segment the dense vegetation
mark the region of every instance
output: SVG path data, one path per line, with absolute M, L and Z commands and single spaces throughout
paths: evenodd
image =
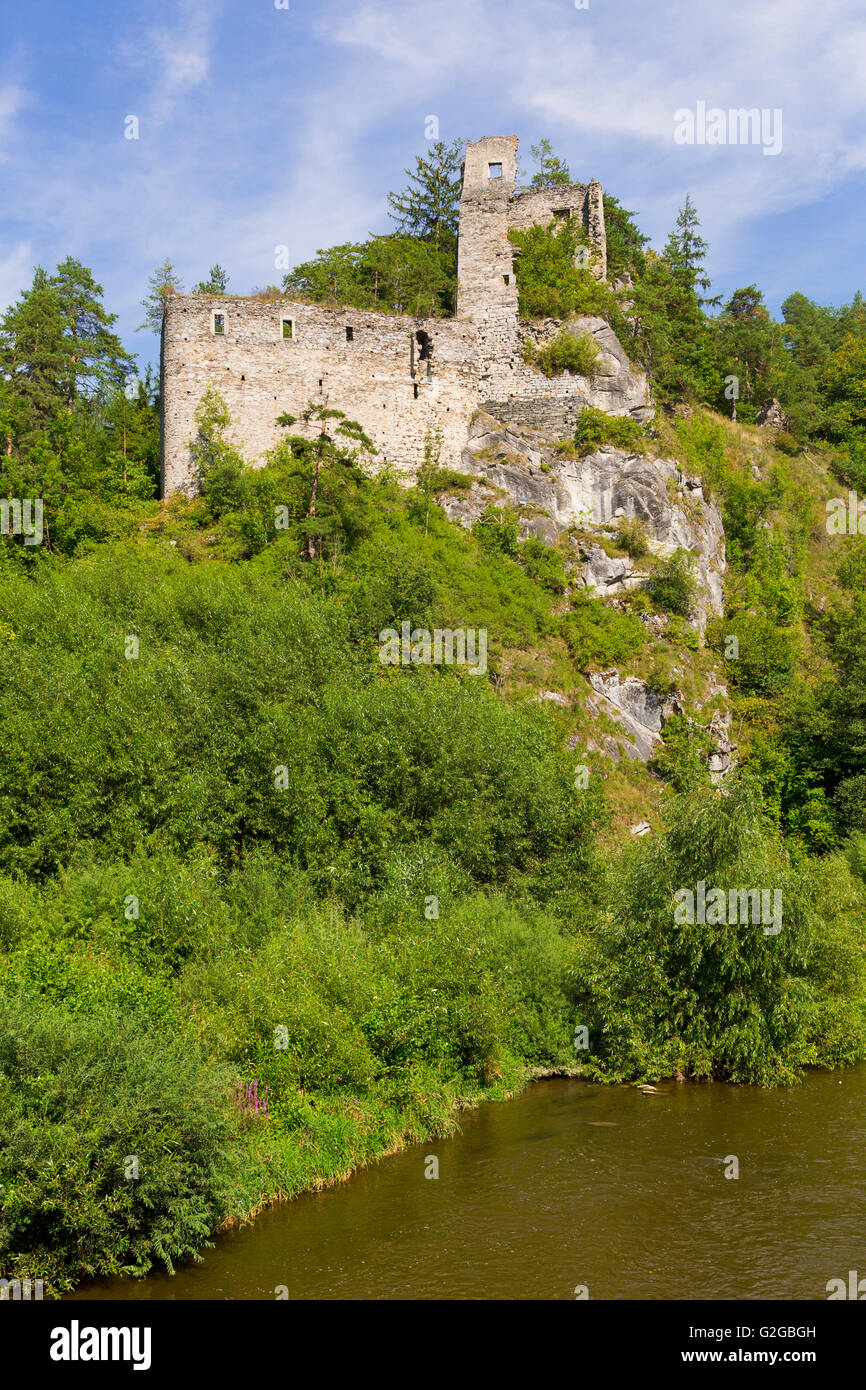
M 66 1289 L 86 1274 L 138 1273 L 193 1255 L 222 1221 L 340 1175 L 394 1146 L 453 1128 L 458 1103 L 512 1089 L 533 1069 L 574 1065 L 607 1082 L 683 1074 L 775 1085 L 797 1079 L 806 1065 L 841 1065 L 863 1055 L 866 736 L 866 539 L 826 534 L 824 502 L 863 461 L 860 301 L 838 313 L 798 301 L 778 362 L 810 384 L 813 413 L 776 442 L 698 405 L 710 396 L 660 370 L 658 381 L 691 413 L 658 420 L 653 435 L 586 411 L 572 449 L 579 454 L 606 441 L 678 458 L 721 503 L 728 546 L 727 614 L 707 634 L 731 685 L 742 770 L 721 796 L 710 784 L 700 723 L 671 719 L 658 769 L 665 782 L 664 820 L 654 837 L 615 847 L 601 760 L 568 745 L 570 712 L 537 699 L 542 659 L 566 690 L 580 691 L 582 672 L 615 663 L 644 670 L 659 689 L 696 635 L 687 625 L 694 583 L 684 554 L 652 567 L 648 587 L 618 609 L 568 585 L 575 538 L 520 540 L 520 516 L 492 499 L 470 533 L 448 521 L 436 498 L 470 481 L 438 467 L 434 440 L 416 486 L 401 488 L 355 422 L 311 402 L 302 430 L 290 416 L 265 468 L 251 470 L 230 443 L 226 405 L 211 391 L 201 403 L 193 452 L 202 494 L 157 502 L 158 400 L 150 380 L 136 381 L 90 271 L 68 260 L 52 276 L 42 271 L 0 324 L 0 415 L 4 495 L 45 499 L 44 542 L 0 537 L 0 1272 Z M 673 925 L 674 893 L 701 880 L 719 887 L 770 883 L 784 893 L 785 928 L 773 937 L 753 925 Z M 381 631 L 409 627 L 487 630 L 487 673 L 380 661 Z M 622 265 L 655 284 L 652 258 L 624 212 L 613 218 Z M 623 522 L 612 545 L 649 561 L 641 529 Z M 703 315 L 697 280 L 663 302 Z M 765 389 L 761 353 L 748 349 L 752 400 Z M 665 618 L 667 638 L 649 639 L 646 609 Z M 575 1056 L 576 1026 L 589 1029 L 589 1047 Z M 197 292 L 227 283 L 218 265 Z

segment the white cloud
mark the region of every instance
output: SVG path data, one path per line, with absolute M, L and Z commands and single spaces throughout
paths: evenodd
M 633 2 L 618 6 L 614 24 L 607 4 L 579 12 L 556 0 L 501 4 L 486 0 L 440 0 L 411 7 L 393 0 L 369 0 L 333 31 L 336 41 L 379 58 L 376 81 L 402 88 L 405 72 L 451 88 L 472 84 L 478 99 L 513 105 L 515 127 L 522 113 L 535 128 L 543 122 L 557 146 L 582 149 L 588 165 L 579 174 L 601 173 L 601 164 L 617 162 L 644 208 L 660 206 L 688 186 L 716 238 L 748 218 L 809 203 L 866 166 L 863 119 L 866 108 L 866 11 L 843 0 L 731 0 L 723 8 L 680 3 L 672 8 Z M 673 144 L 674 112 L 701 99 L 710 105 L 783 109 L 783 154 L 767 159 L 757 147 L 687 147 Z
M 0 162 L 8 161 L 16 118 L 25 104 L 25 94 L 19 86 L 11 85 L 0 86 Z
M 6 254 L 0 258 L 0 309 L 14 302 L 21 291 L 31 282 L 33 264 L 31 244 L 26 241 L 21 241 Z

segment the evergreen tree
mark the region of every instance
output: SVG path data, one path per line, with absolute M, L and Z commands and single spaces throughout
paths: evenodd
M 661 254 L 647 252 L 644 273 L 635 285 L 634 300 L 635 330 L 638 337 L 638 356 L 651 378 L 656 399 L 663 404 L 690 398 L 706 401 L 715 400 L 721 388 L 722 365 L 710 323 L 703 311 L 703 305 L 719 302 L 699 295 L 699 290 L 709 288 L 710 281 L 703 271 L 703 262 L 708 246 L 699 233 L 700 224 L 695 209 L 688 196 Z
M 148 292 L 140 304 L 145 310 L 145 318 L 136 331 L 149 328 L 156 334 L 161 334 L 166 297 L 172 293 L 182 293 L 182 284 L 170 260 L 168 258 L 153 272 L 148 281 Z
M 438 141 L 431 146 L 429 157 L 417 156 L 415 171 L 406 170 L 410 184 L 401 192 L 389 192 L 387 199 L 391 216 L 399 233 L 428 240 L 444 252 L 451 252 L 456 244 L 458 225 L 463 141 L 456 139 L 450 143 Z
M 629 272 L 632 276 L 642 274 L 645 268 L 645 247 L 650 239 L 642 234 L 634 221 L 634 212 L 624 208 L 615 196 L 604 192 L 603 198 L 607 251 L 607 278 L 612 282 L 625 272 Z
M 776 328 L 764 303 L 762 294 L 754 284 L 735 291 L 716 322 L 719 345 L 731 374 L 737 378 L 738 395 L 732 398 L 732 417 L 736 420 L 738 400 L 740 418 L 753 419 L 756 408 L 765 402 L 771 394 L 771 375 L 777 338 Z
M 194 286 L 192 293 L 202 295 L 222 295 L 226 293 L 229 279 L 228 272 L 217 263 L 210 268 L 207 279 L 200 282 Z
M 23 292 L 17 304 L 9 308 L 0 323 L 0 376 L 6 379 L 6 452 L 10 454 L 14 435 L 27 435 L 44 424 L 70 403 L 70 383 L 75 381 L 77 364 L 71 339 L 67 334 L 68 316 L 62 297 L 42 267 L 36 267 L 31 288 Z
M 530 187 L 538 189 L 555 186 L 569 185 L 571 181 L 569 167 L 564 161 L 553 153 L 551 142 L 544 138 L 537 144 L 530 147 L 531 156 L 540 165 L 531 180 Z
M 678 213 L 675 228 L 670 234 L 662 254 L 677 281 L 694 293 L 699 305 L 718 305 L 720 297 L 707 298 L 697 295 L 697 289 L 709 289 L 711 282 L 704 270 L 704 262 L 709 245 L 700 235 L 700 221 L 696 210 L 687 193 L 685 203 Z
M 119 339 L 111 330 L 118 316 L 107 313 L 102 303 L 103 287 L 94 281 L 91 271 L 73 257 L 67 257 L 58 267 L 49 282 L 60 298 L 65 337 L 70 353 L 70 376 L 66 385 L 68 405 L 81 394 L 88 395 L 99 389 L 104 389 L 119 376 L 124 377 L 132 370 L 134 360 L 123 348 Z

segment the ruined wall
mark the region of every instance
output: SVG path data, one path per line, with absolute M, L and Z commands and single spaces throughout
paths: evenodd
M 488 138 L 467 144 L 461 197 L 458 248 L 458 296 L 455 320 L 425 319 L 251 297 L 171 295 L 167 301 L 162 340 L 163 493 L 196 491 L 188 446 L 195 433 L 195 410 L 208 387 L 214 387 L 225 401 L 232 419 L 230 435 L 248 462 L 259 463 L 284 434 L 275 422 L 282 412 L 298 416 L 310 401 L 322 402 L 359 421 L 385 458 L 409 475 L 422 463 L 427 430 L 442 429 L 442 466 L 458 467 L 474 409 L 499 406 L 507 419 L 521 419 L 521 403 L 526 403 L 526 420 L 556 420 L 566 434 L 584 402 L 630 412 L 638 401 L 633 386 L 613 381 L 618 365 L 608 352 L 604 360 L 607 383 L 600 383 L 601 397 L 587 381 L 565 375 L 550 381 L 523 363 L 513 248 L 507 231 L 575 214 L 586 228 L 596 252 L 595 274 L 605 274 L 605 233 L 601 186 L 597 182 L 516 193 L 517 136 Z M 282 320 L 291 319 L 292 337 L 283 337 Z M 223 333 L 214 332 L 214 315 L 222 315 Z M 426 334 L 431 352 L 423 355 Z
M 442 466 L 456 466 L 478 398 L 475 334 L 471 326 L 451 320 L 425 320 L 297 303 L 287 300 L 178 295 L 168 298 L 163 333 L 163 494 L 195 491 L 188 444 L 195 434 L 195 411 L 207 387 L 214 387 L 225 401 L 233 421 L 229 434 L 248 462 L 256 463 L 285 434 L 275 422 L 282 412 L 298 415 L 311 400 L 322 401 L 359 421 L 384 455 L 408 473 L 422 462 L 426 430 L 438 425 L 443 432 Z M 418 333 L 429 335 L 430 356 L 422 359 Z M 213 332 L 215 313 L 223 315 L 224 333 Z M 282 320 L 292 321 L 292 338 L 283 338 Z

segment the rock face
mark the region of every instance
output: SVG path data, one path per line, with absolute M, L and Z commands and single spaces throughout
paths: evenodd
M 756 423 L 776 430 L 788 430 L 788 418 L 782 408 L 780 402 L 775 398 L 773 398 L 756 413 Z
M 645 375 L 634 369 L 616 335 L 603 318 L 591 316 L 579 316 L 563 321 L 551 319 L 521 325 L 523 339 L 532 341 L 537 349 L 545 346 L 563 331 L 577 337 L 592 337 L 600 349 L 597 365 L 591 376 L 582 377 L 565 374 L 551 380 L 515 356 L 491 366 L 484 410 L 501 422 L 523 425 L 544 430 L 555 439 L 566 439 L 572 436 L 582 409 L 588 405 L 611 414 L 626 415 L 643 423 L 653 417 Z
M 621 678 L 618 670 L 614 669 L 601 673 L 591 673 L 588 678 L 592 688 L 604 703 L 594 702 L 595 711 L 604 710 L 623 728 L 625 736 L 622 747 L 627 756 L 649 762 L 661 742 L 661 732 L 665 722 L 673 715 L 684 712 L 677 694 L 663 697 L 648 687 L 645 682 L 635 677 Z
M 725 538 L 719 508 L 704 498 L 700 480 L 686 476 L 675 461 L 630 454 L 608 445 L 581 459 L 564 456 L 545 433 L 522 425 L 506 424 L 480 411 L 472 423 L 469 442 L 462 455 L 461 469 L 504 494 L 510 503 L 523 511 L 522 530 L 551 543 L 559 533 L 575 525 L 585 530 L 608 528 L 612 534 L 621 519 L 642 521 L 651 553 L 664 557 L 681 548 L 691 551 L 698 588 L 693 620 L 702 630 L 708 615 L 722 609 Z M 579 582 L 607 596 L 641 585 L 646 579 L 646 568 L 626 556 L 610 556 L 602 545 L 581 538 Z M 488 487 L 476 486 L 468 493 L 441 499 L 450 518 L 470 526 L 492 498 Z
M 709 758 L 710 779 L 717 785 L 724 781 L 734 768 L 735 764 L 736 745 L 731 742 L 730 737 L 731 716 L 717 712 L 713 716 L 710 726 L 710 732 L 715 740 L 714 749 Z

